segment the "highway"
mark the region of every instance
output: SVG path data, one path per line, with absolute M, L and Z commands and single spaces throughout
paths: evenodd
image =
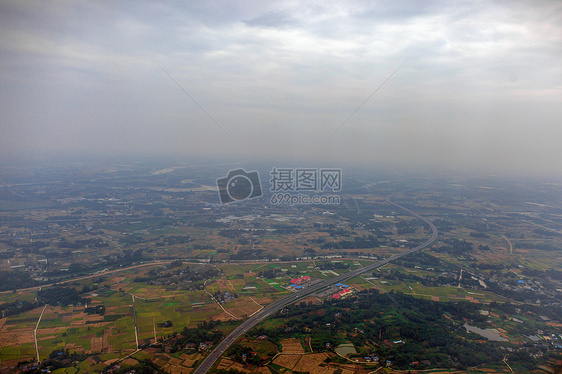
M 285 307 L 320 291 L 337 283 L 342 283 L 345 281 L 380 267 L 388 263 L 400 258 L 419 251 L 429 246 L 435 242 L 438 236 L 438 231 L 432 222 L 408 209 L 393 202 L 387 196 L 386 201 L 391 204 L 407 212 L 411 215 L 425 222 L 431 229 L 432 233 L 429 239 L 423 243 L 403 253 L 397 254 L 364 267 L 349 272 L 307 287 L 284 298 L 276 301 L 268 305 L 245 321 L 228 335 L 224 340 L 220 342 L 201 364 L 192 374 L 205 374 L 212 366 L 216 361 L 236 340 L 250 329 L 271 315 Z

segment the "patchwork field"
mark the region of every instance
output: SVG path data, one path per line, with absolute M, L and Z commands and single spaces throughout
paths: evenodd
M 315 353 L 311 354 L 289 354 L 279 355 L 273 362 L 271 366 L 276 369 L 288 369 L 294 372 L 305 372 L 317 374 L 333 374 L 336 372 L 344 374 L 352 374 L 358 370 L 361 371 L 361 367 L 357 366 L 349 365 L 328 364 L 324 363 L 326 359 L 335 355 L 332 353 Z
M 297 339 L 285 339 L 280 342 L 282 348 L 281 354 L 286 355 L 304 354 L 305 352 L 302 345 L 301 341 Z
M 257 265 L 253 264 L 245 267 L 247 271 L 244 275 L 230 278 L 229 274 L 235 274 L 237 266 L 222 265 L 223 274 L 205 285 L 205 290 L 188 290 L 135 282 L 135 278 L 145 276 L 150 270 L 158 267 L 145 267 L 124 271 L 105 278 L 101 277 L 85 279 L 73 283 L 75 287 L 89 286 L 94 290 L 81 295 L 86 301 L 86 306 L 47 306 L 37 329 L 38 350 L 41 358 L 45 358 L 55 349 L 68 349 L 73 352 L 115 354 L 119 357 L 130 353 L 136 348 L 135 325 L 136 320 L 139 344 L 154 343 L 154 338 L 159 339 L 169 336 L 175 331 L 180 331 L 185 327 L 194 327 L 199 323 L 213 319 L 226 321 L 251 315 L 278 297 L 279 290 L 271 286 L 250 272 Z M 0 359 L 2 364 L 35 357 L 34 331 L 43 307 L 38 308 L 0 320 Z M 207 293 L 230 292 L 239 296 L 220 305 Z M 34 290 L 11 295 L 5 300 L 33 300 Z M 104 315 L 85 313 L 85 307 L 105 306 Z M 166 321 L 170 321 L 170 326 L 164 327 Z M 175 370 L 173 362 L 170 368 Z

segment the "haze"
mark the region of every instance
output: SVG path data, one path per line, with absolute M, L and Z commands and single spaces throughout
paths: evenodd
M 0 0 L 0 161 L 64 155 L 73 157 L 132 156 L 290 161 L 311 165 L 316 162 L 389 167 L 562 175 L 562 125 L 562 3 L 551 1 L 514 1 L 332 2 L 190 1 L 183 3 L 140 1 L 44 1 Z M 396 70 L 395 74 L 337 131 L 338 127 Z M 159 66 L 193 97 L 225 131 L 220 128 Z

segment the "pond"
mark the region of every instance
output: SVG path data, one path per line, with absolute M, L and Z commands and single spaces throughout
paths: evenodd
M 483 329 L 473 326 L 467 325 L 469 324 L 464 324 L 464 328 L 465 327 L 467 331 L 475 333 L 480 335 L 486 338 L 491 341 L 495 341 L 506 342 L 509 340 L 503 337 L 502 337 L 497 329 Z
M 345 343 L 337 346 L 335 350 L 338 355 L 345 356 L 355 354 L 357 353 L 356 349 L 352 343 Z

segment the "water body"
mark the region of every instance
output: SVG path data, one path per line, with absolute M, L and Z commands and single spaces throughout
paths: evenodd
M 464 328 L 465 327 L 467 331 L 475 333 L 480 335 L 486 338 L 491 341 L 509 342 L 507 341 L 509 340 L 501 336 L 498 330 L 494 329 L 483 329 L 473 326 L 467 325 L 469 324 L 464 324 Z
M 353 344 L 351 343 L 345 343 L 337 346 L 335 350 L 339 355 L 344 356 L 350 355 L 352 354 L 356 354 L 357 352 Z

